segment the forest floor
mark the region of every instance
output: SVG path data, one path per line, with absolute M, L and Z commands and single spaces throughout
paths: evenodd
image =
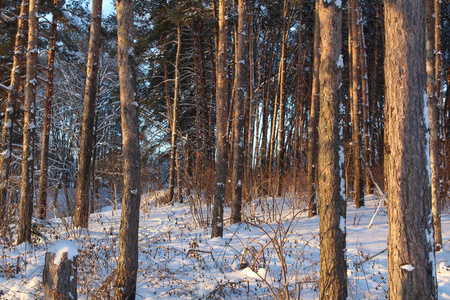
M 249 222 L 238 225 L 225 225 L 223 238 L 210 239 L 210 229 L 202 225 L 206 218 L 206 212 L 195 209 L 194 201 L 172 206 L 157 206 L 153 197 L 145 195 L 141 207 L 139 238 L 139 269 L 137 289 L 138 299 L 283 299 L 283 294 L 288 293 L 292 299 L 318 299 L 319 255 L 319 217 L 308 219 L 307 213 L 293 208 L 292 199 L 260 199 L 244 209 Z M 57 240 L 73 240 L 78 248 L 78 299 L 111 299 L 118 248 L 117 236 L 120 224 L 120 211 L 107 208 L 90 216 L 89 231 L 72 230 L 70 218 L 56 218 L 43 222 L 34 220 L 35 230 L 41 234 L 33 245 L 27 244 L 16 246 L 1 245 L 0 260 L 0 299 L 43 299 L 42 275 L 46 250 Z M 349 299 L 387 299 L 387 263 L 386 242 L 388 230 L 386 208 L 382 206 L 374 219 L 372 227 L 368 227 L 380 201 L 376 196 L 366 196 L 366 206 L 358 210 L 349 202 L 346 222 Z M 450 216 L 447 212 L 442 215 L 443 238 L 444 242 L 443 249 L 436 254 L 437 279 L 439 287 L 439 299 L 450 299 Z M 225 209 L 226 224 L 231 210 Z

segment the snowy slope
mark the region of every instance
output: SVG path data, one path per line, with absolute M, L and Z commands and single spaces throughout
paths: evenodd
M 151 201 L 143 203 L 140 227 L 140 272 L 138 276 L 137 299 L 274 299 L 287 291 L 295 299 L 316 299 L 318 295 L 319 252 L 318 217 L 307 219 L 307 213 L 292 209 L 292 199 L 262 199 L 246 209 L 250 220 L 248 224 L 226 226 L 223 238 L 210 239 L 210 229 L 198 226 L 199 220 L 206 217 L 197 211 L 193 214 L 189 203 L 157 208 Z M 119 229 L 120 211 L 109 210 L 91 215 L 88 233 L 70 229 L 70 219 L 55 219 L 39 224 L 38 229 L 44 236 L 38 245 L 3 246 L 0 253 L 0 299 L 43 299 L 42 273 L 45 251 L 58 240 L 71 240 L 76 243 L 79 253 L 79 299 L 111 299 L 117 252 L 117 234 Z M 386 240 L 388 231 L 386 210 L 383 206 L 369 229 L 368 225 L 379 201 L 372 195 L 366 198 L 367 206 L 357 210 L 349 203 L 346 226 L 347 232 L 347 249 L 349 285 L 349 299 L 387 299 L 387 265 Z M 450 217 L 446 212 L 442 217 L 444 249 L 436 254 L 440 299 L 450 299 Z M 231 212 L 225 208 L 225 219 Z

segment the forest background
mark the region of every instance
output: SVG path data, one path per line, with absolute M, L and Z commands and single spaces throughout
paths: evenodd
M 221 77 L 217 75 L 219 48 L 218 12 L 216 1 L 194 1 L 135 1 L 134 16 L 136 26 L 134 51 L 137 65 L 136 103 L 139 108 L 139 139 L 142 188 L 146 191 L 168 188 L 167 203 L 192 199 L 206 209 L 205 224 L 222 224 L 213 222 L 213 201 L 218 183 L 223 183 L 225 204 L 234 207 L 234 189 L 242 188 L 243 205 L 263 195 L 295 195 L 300 206 L 315 214 L 317 177 L 318 117 L 319 109 L 316 65 L 318 34 L 315 1 L 255 1 L 247 3 L 246 28 L 239 31 L 237 3 L 229 0 L 226 41 L 225 102 L 217 102 Z M 42 1 L 39 13 L 37 70 L 36 101 L 30 103 L 32 114 L 26 122 L 24 93 L 19 77 L 17 99 L 8 101 L 20 6 L 14 1 L 2 0 L 2 17 L 0 82 L 3 88 L 0 95 L 4 101 L 4 126 L 9 132 L 2 135 L 2 157 L 8 152 L 10 159 L 2 161 L 2 215 L 13 219 L 21 196 L 20 185 L 25 139 L 30 142 L 30 175 L 40 218 L 46 214 L 38 208 L 52 206 L 48 201 L 43 207 L 38 200 L 41 189 L 56 199 L 61 189 L 65 194 L 66 205 L 60 209 L 56 200 L 52 209 L 55 214 L 74 216 L 76 199 L 75 190 L 78 186 L 82 136 L 86 65 L 88 60 L 90 13 L 86 2 Z M 385 140 L 385 30 L 383 1 L 349 1 L 343 10 L 342 33 L 343 40 L 339 119 L 342 130 L 344 198 L 354 201 L 358 208 L 364 205 L 364 195 L 385 191 L 385 155 L 391 151 Z M 117 62 L 117 25 L 115 15 L 103 17 L 99 47 L 99 71 L 92 122 L 93 134 L 88 144 L 93 144 L 88 171 L 89 210 L 93 212 L 103 205 L 116 204 L 123 190 L 122 177 L 123 170 Z M 428 1 L 427 24 L 432 24 L 435 39 L 429 46 L 433 69 L 427 73 L 434 78 L 435 92 L 429 93 L 431 137 L 436 138 L 430 148 L 435 155 L 431 168 L 438 171 L 432 179 L 434 205 L 448 205 L 450 166 L 448 151 L 450 112 L 448 94 L 450 48 L 449 3 Z M 222 181 L 216 181 L 217 159 L 221 152 L 225 166 Z M 235 175 L 234 156 L 237 152 L 242 154 L 242 175 Z M 48 138 L 48 165 L 42 168 L 42 152 L 46 134 Z M 219 125 L 215 119 L 219 111 L 223 114 L 224 123 Z M 238 33 L 247 36 L 245 44 L 239 44 Z M 223 132 L 223 143 L 216 142 L 217 132 Z M 33 128 L 31 135 L 26 137 L 22 128 Z M 47 176 L 47 186 L 39 184 L 41 176 Z M 55 49 L 54 60 L 50 60 L 51 49 Z M 245 66 L 243 73 L 238 71 L 240 64 Z M 239 57 L 240 49 L 245 49 L 244 56 Z M 225 146 L 219 152 L 217 145 Z

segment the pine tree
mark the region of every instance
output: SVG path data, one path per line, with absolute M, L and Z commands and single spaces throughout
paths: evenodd
M 140 208 L 141 178 L 139 140 L 139 119 L 138 106 L 135 99 L 136 85 L 134 41 L 133 0 L 121 0 L 116 3 L 118 27 L 118 66 L 119 70 L 122 136 L 123 172 L 123 185 L 122 206 L 121 223 L 119 235 L 119 256 L 117 266 L 117 275 L 114 290 L 114 299 L 126 300 L 134 300 L 136 296 L 136 286 L 138 267 L 138 237 Z
M 425 35 L 425 0 L 410 1 L 402 0 L 385 0 L 385 21 L 386 31 L 385 62 L 386 98 L 385 112 L 386 116 L 385 174 L 388 203 L 389 231 L 388 236 L 388 258 L 389 298 L 394 299 L 438 299 L 435 269 L 431 204 L 430 178 L 427 169 L 426 136 L 426 125 L 424 121 L 424 109 L 426 94 Z
M 320 67 L 319 71 L 320 99 L 319 133 L 318 176 L 318 190 L 320 225 L 320 279 L 319 286 L 321 299 L 347 299 L 347 269 L 345 257 L 346 239 L 345 227 L 346 209 L 346 201 L 341 197 L 339 144 L 340 140 L 338 128 L 339 120 L 339 109 L 342 59 L 341 55 L 342 43 L 342 10 L 337 1 L 320 1 L 319 10 L 320 34 L 321 38 L 320 47 Z

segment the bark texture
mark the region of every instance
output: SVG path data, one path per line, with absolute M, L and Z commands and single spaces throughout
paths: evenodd
M 245 0 L 239 0 L 239 10 L 237 34 L 237 55 L 235 64 L 236 80 L 236 87 L 234 103 L 233 118 L 233 132 L 234 140 L 232 178 L 232 187 L 233 185 L 231 208 L 231 220 L 232 224 L 241 222 L 243 178 L 244 144 L 244 105 L 246 94 L 246 82 L 245 78 L 246 54 L 246 17 Z
M 316 177 L 317 167 L 316 169 L 317 161 L 318 139 L 319 107 L 320 104 L 319 99 L 319 78 L 320 56 L 320 32 L 318 10 L 319 6 L 319 2 L 316 1 L 315 8 L 316 6 L 315 14 L 314 37 L 313 56 L 314 54 L 313 65 L 313 71 L 312 86 L 309 125 L 309 136 L 307 154 L 308 159 L 307 174 L 307 179 L 308 197 L 309 207 L 308 216 L 313 218 L 317 213 Z
M 320 96 L 319 137 L 318 174 L 318 190 L 320 225 L 320 299 L 347 299 L 347 270 L 345 258 L 346 237 L 345 230 L 346 204 L 341 194 L 340 173 L 339 143 L 340 139 L 338 127 L 339 121 L 339 87 L 341 83 L 341 69 L 339 64 L 342 46 L 342 10 L 333 2 L 327 4 L 320 0 L 319 13 L 321 42 L 320 47 L 320 68 L 319 72 Z
M 227 134 L 228 104 L 227 63 L 227 32 L 228 28 L 227 15 L 226 0 L 219 0 L 219 22 L 217 71 L 216 94 L 216 121 L 217 125 L 216 150 L 216 182 L 214 198 L 214 203 L 212 225 L 212 237 L 222 237 L 223 233 L 223 206 L 225 198 L 225 188 L 227 173 Z
M 47 76 L 47 88 L 44 103 L 44 115 L 42 137 L 42 143 L 40 157 L 40 168 L 39 185 L 37 205 L 38 207 L 37 212 L 38 218 L 45 220 L 47 212 L 47 199 L 48 177 L 48 163 L 49 143 L 53 95 L 53 82 L 54 66 L 56 50 L 56 42 L 57 24 L 56 13 L 53 13 L 49 42 L 50 42 L 48 55 Z M 55 10 L 58 1 L 54 0 L 53 3 Z
M 54 264 L 55 253 L 51 252 L 47 252 L 45 255 L 45 263 L 43 275 L 44 293 L 46 300 L 77 300 L 77 263 L 76 265 L 77 256 L 69 260 L 67 252 L 63 253 L 59 264 Z
M 77 227 L 87 228 L 89 217 L 89 191 L 91 168 L 92 153 L 95 146 L 94 129 L 96 98 L 97 94 L 97 88 L 99 61 L 100 40 L 101 26 L 102 0 L 94 0 L 92 4 L 92 10 L 89 45 L 87 67 L 87 72 L 84 99 L 84 104 L 80 145 L 80 151 L 78 169 L 74 226 Z
M 37 66 L 38 50 L 37 46 L 38 40 L 37 34 L 38 30 L 37 7 L 37 0 L 29 0 L 28 37 L 28 44 L 26 58 L 27 58 L 26 69 L 25 94 L 24 104 L 23 141 L 22 166 L 21 191 L 19 210 L 19 223 L 17 245 L 26 242 L 31 242 L 31 225 L 33 209 L 33 171 L 32 138 L 35 128 L 33 121 L 33 111 L 32 106 L 36 99 L 37 71 Z
M 141 190 L 140 179 L 139 129 L 138 131 L 139 120 L 138 106 L 135 100 L 135 75 L 133 5 L 133 0 L 121 0 L 116 2 L 118 27 L 118 64 L 120 89 L 122 139 L 123 167 L 123 189 L 121 223 L 119 235 L 119 256 L 117 266 L 117 276 L 114 289 L 114 299 L 127 299 L 134 300 L 136 296 L 136 286 L 138 266 L 138 240 L 140 197 Z
M 431 204 L 430 179 L 427 169 L 426 136 L 424 117 L 424 107 L 426 83 L 425 54 L 425 0 L 410 1 L 402 0 L 390 0 L 385 2 L 386 41 L 385 50 L 386 107 L 385 105 L 386 121 L 385 129 L 387 137 L 385 147 L 386 162 L 385 170 L 388 198 L 389 231 L 388 236 L 388 281 L 390 299 L 437 299 L 437 290 L 435 269 Z
M 442 244 L 441 219 L 440 177 L 439 140 L 439 102 L 436 81 L 436 75 L 435 54 L 437 51 L 435 48 L 435 13 L 434 0 L 426 0 L 426 71 L 427 75 L 426 83 L 428 100 L 427 98 L 429 125 L 429 148 L 431 179 L 431 192 L 433 219 L 435 246 L 436 251 L 440 251 Z
M 360 40 L 358 34 L 358 24 L 357 11 L 360 9 L 359 4 L 359 0 L 350 0 L 348 9 L 349 15 L 349 26 L 351 46 L 349 46 L 349 52 L 351 59 L 350 77 L 351 79 L 350 89 L 351 109 L 352 141 L 353 167 L 353 191 L 354 201 L 357 208 L 364 206 L 362 179 L 361 150 L 361 129 L 360 122 L 361 88 L 361 71 L 359 61 Z

